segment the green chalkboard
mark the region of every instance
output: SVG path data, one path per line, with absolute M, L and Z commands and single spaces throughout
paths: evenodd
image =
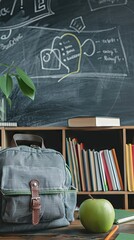
M 13 62 L 25 70 L 33 80 L 37 89 L 35 101 L 33 102 L 21 95 L 16 85 L 13 93 L 11 97 L 13 102 L 12 110 L 8 109 L 8 121 L 17 121 L 19 126 L 60 125 L 67 125 L 67 119 L 76 116 L 103 116 L 120 117 L 122 125 L 134 125 L 134 113 L 133 109 L 134 95 L 134 0 L 106 0 L 104 1 L 94 0 L 11 0 L 0 0 L 0 62 L 9 63 Z M 0 74 L 3 74 L 6 69 L 0 66 Z

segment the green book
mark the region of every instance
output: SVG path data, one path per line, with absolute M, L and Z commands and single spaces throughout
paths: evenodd
M 134 240 L 134 234 L 123 233 L 119 233 L 119 235 L 114 239 L 119 240 Z
M 134 221 L 134 211 L 130 211 L 122 209 L 115 209 L 115 218 L 114 222 L 115 224 L 119 224 L 124 223 L 130 221 Z

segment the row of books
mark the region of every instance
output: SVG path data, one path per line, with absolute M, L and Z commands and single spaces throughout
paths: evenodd
M 98 151 L 89 149 L 85 149 L 83 143 L 79 143 L 76 138 L 70 139 L 72 138 L 66 138 L 67 156 L 68 165 L 69 165 L 72 175 L 72 182 L 75 187 L 80 191 L 118 191 L 123 190 L 123 183 L 121 174 L 117 158 L 116 152 L 114 148 L 110 150 L 106 149 Z
M 126 144 L 126 167 L 127 183 L 128 191 L 134 191 L 134 144 L 128 143 L 130 144 Z

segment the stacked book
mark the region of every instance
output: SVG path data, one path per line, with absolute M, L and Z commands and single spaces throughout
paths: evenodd
M 84 116 L 86 117 L 76 117 L 68 119 L 68 126 L 71 127 L 94 127 L 111 126 L 120 126 L 120 118 L 114 117 L 100 117 L 98 116 L 94 117 L 90 117 Z
M 109 150 L 107 149 L 102 150 L 98 151 L 89 149 L 85 149 L 83 143 L 79 143 L 76 138 L 70 139 L 72 138 L 66 138 L 67 156 L 67 161 L 71 171 L 72 175 L 72 182 L 75 187 L 80 191 L 118 191 L 123 190 L 123 183 L 121 174 L 117 158 L 116 152 L 114 148 Z
M 17 122 L 4 122 L 0 121 L 0 127 L 17 127 Z
M 127 183 L 128 191 L 134 191 L 134 144 L 128 143 L 130 144 L 126 144 L 126 156 L 125 161 L 126 159 L 125 165 L 126 163 L 126 169 Z

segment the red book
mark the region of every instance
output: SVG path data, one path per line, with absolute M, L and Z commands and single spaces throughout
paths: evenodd
M 107 164 L 104 153 L 103 149 L 101 152 L 103 164 L 104 165 L 104 169 L 105 173 L 108 186 L 109 191 L 112 191 L 113 189 L 112 183 L 110 175 Z

